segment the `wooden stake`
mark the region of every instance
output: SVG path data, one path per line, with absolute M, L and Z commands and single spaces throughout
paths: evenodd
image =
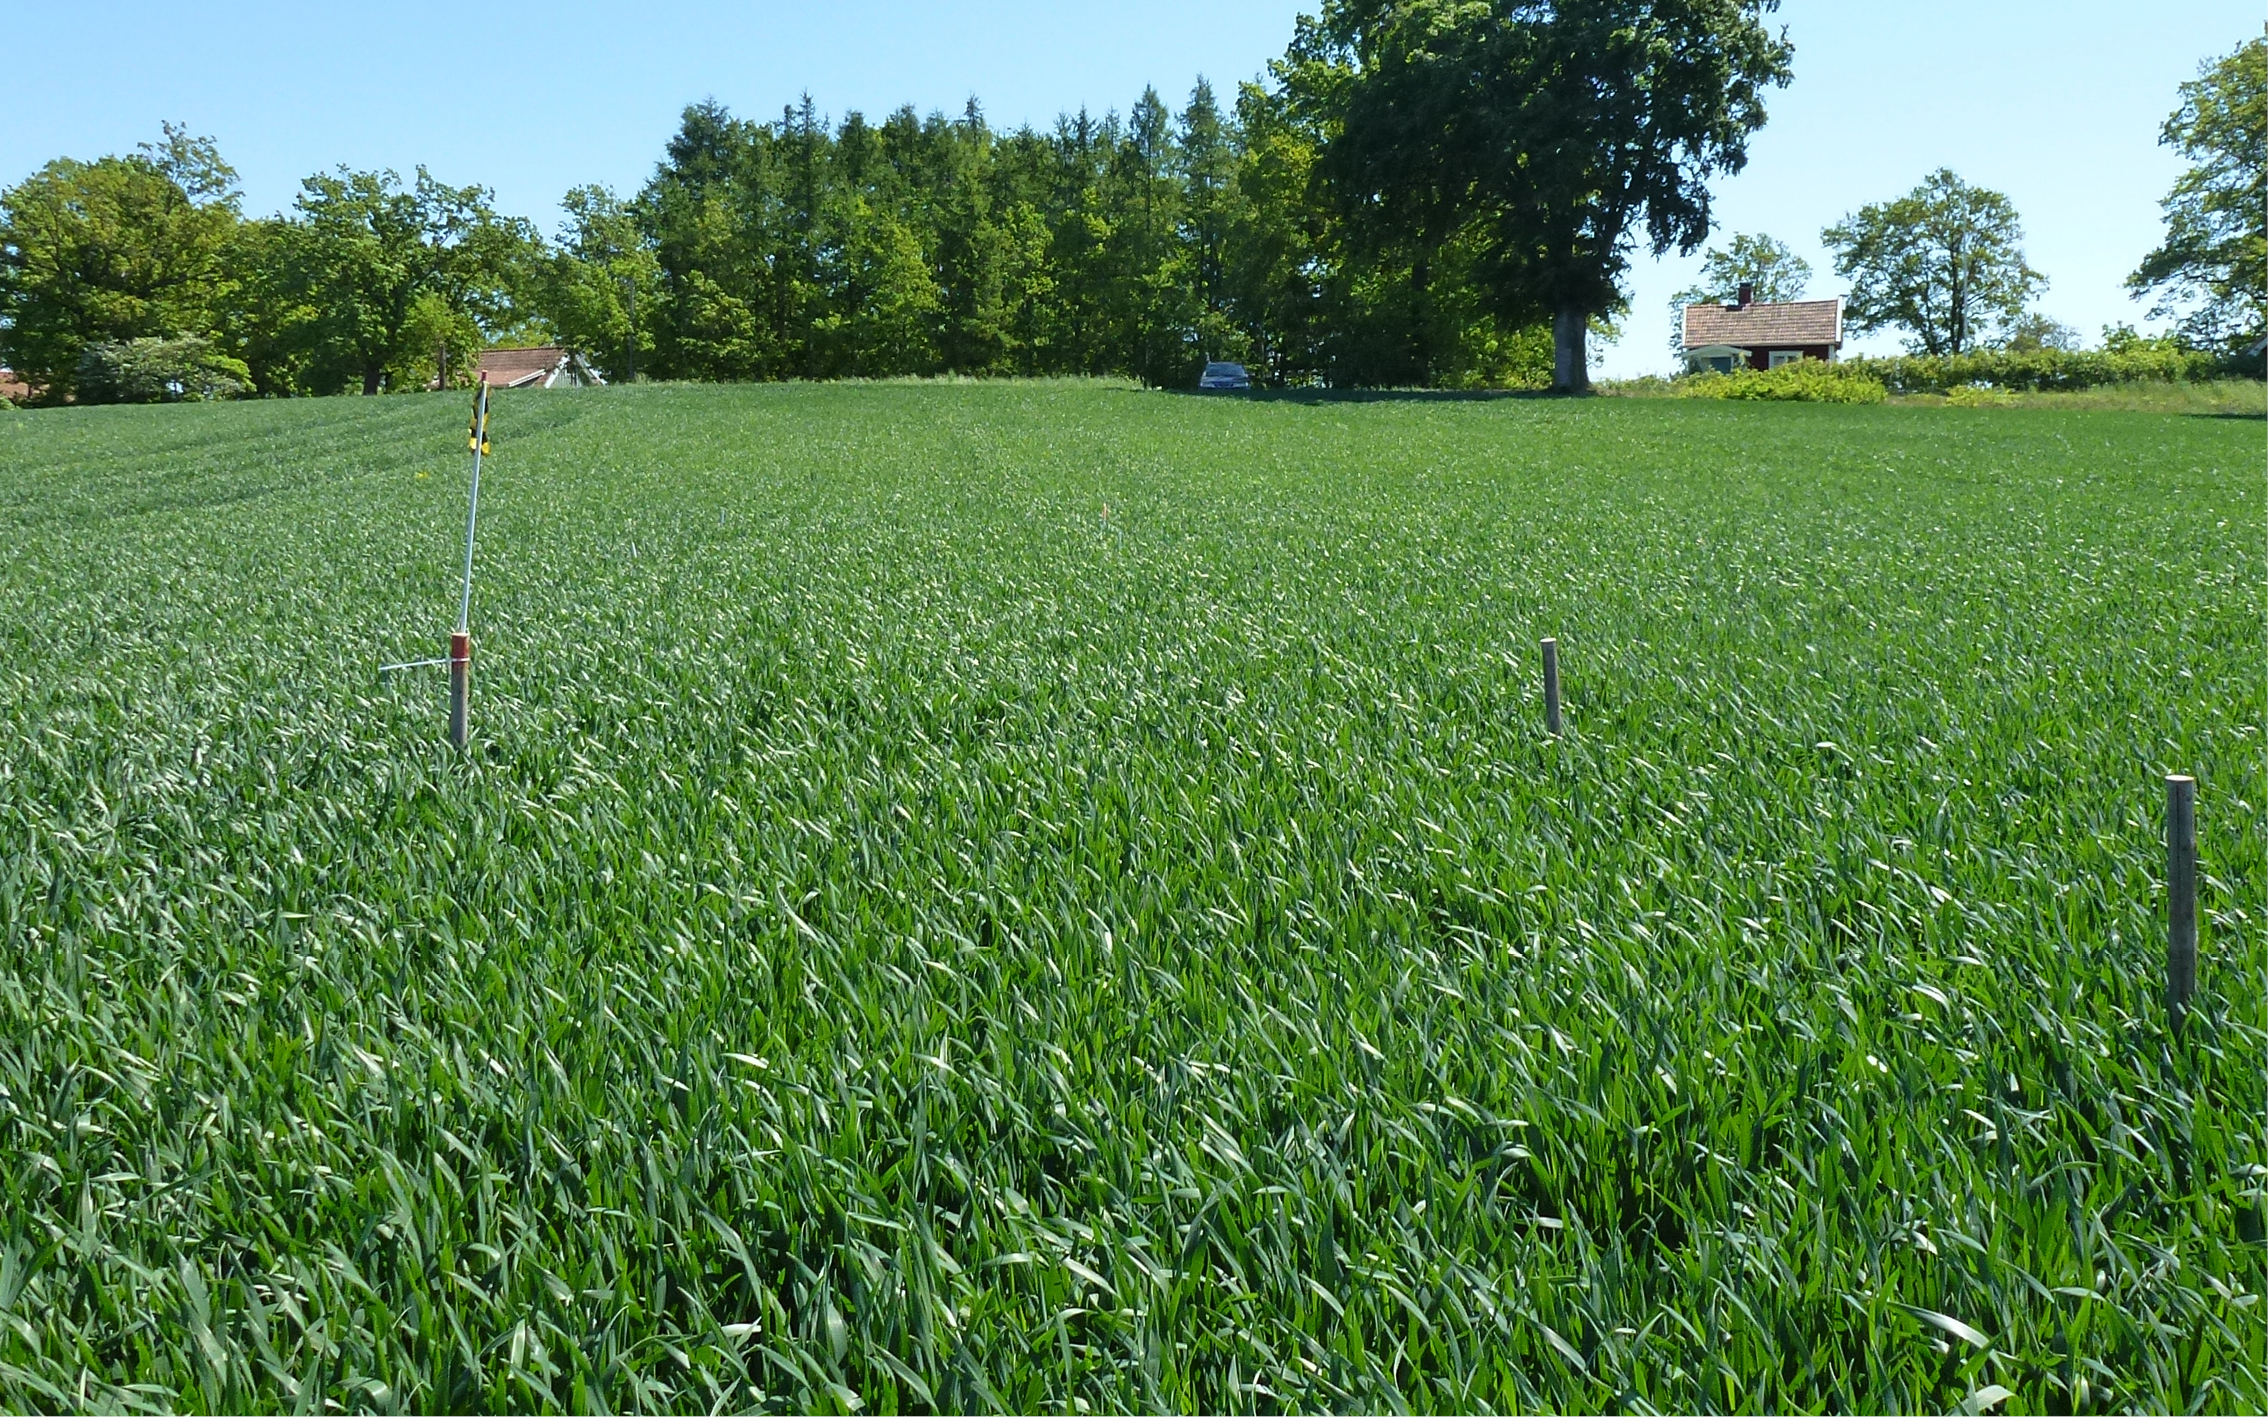
M 2195 987 L 2197 934 L 2196 929 L 2196 854 L 2194 821 L 2195 781 L 2188 775 L 2168 776 L 2166 825 L 2168 860 L 2168 964 L 2167 1001 L 2170 1024 L 2176 1035 L 2181 1031 Z
M 1558 650 L 1557 639 L 1546 637 L 1541 642 L 1543 665 L 1546 727 L 1551 736 L 1558 737 L 1562 732 L 1562 723 Z
M 449 677 L 449 736 L 452 747 L 461 750 L 466 747 L 469 739 L 469 680 L 470 642 L 468 633 L 458 632 L 451 636 L 448 661 Z

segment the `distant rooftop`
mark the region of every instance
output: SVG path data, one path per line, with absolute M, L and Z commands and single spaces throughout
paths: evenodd
M 1840 298 L 1827 300 L 1778 303 L 1751 303 L 1744 306 L 1705 304 L 1685 307 L 1682 344 L 1687 350 L 1716 345 L 1754 350 L 1824 345 L 1839 346 L 1842 342 Z
M 495 348 L 484 350 L 480 357 L 478 370 L 492 386 L 509 388 L 539 381 L 541 377 L 549 375 L 567 355 L 567 350 L 559 345 L 525 348 Z

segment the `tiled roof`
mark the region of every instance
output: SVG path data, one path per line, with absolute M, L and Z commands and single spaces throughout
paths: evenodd
M 549 373 L 567 353 L 563 347 L 547 346 L 521 349 L 489 349 L 482 352 L 477 372 L 485 375 L 491 385 L 512 387 Z
M 1715 304 L 1687 306 L 1684 313 L 1683 346 L 1688 349 L 1719 345 L 1750 349 L 1841 344 L 1840 299 L 1780 303 L 1753 303 L 1741 309 Z

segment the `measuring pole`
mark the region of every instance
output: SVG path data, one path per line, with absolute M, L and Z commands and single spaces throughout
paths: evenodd
M 1541 642 L 1544 682 L 1546 726 L 1548 734 L 1558 738 L 1562 732 L 1562 721 L 1558 645 L 1556 638 L 1544 638 Z
M 2182 1031 L 2195 987 L 2197 938 L 2195 880 L 2197 862 L 2194 824 L 2195 780 L 2188 775 L 2175 775 L 2167 777 L 2168 917 L 2168 978 L 2167 1001 L 2171 1030 L 2177 1035 Z
M 469 736 L 469 673 L 470 651 L 469 634 L 457 633 L 451 636 L 448 662 L 449 676 L 449 738 L 452 746 L 460 750 L 466 747 Z
M 462 750 L 469 740 L 469 673 L 470 659 L 469 616 L 481 467 L 487 439 L 489 387 L 484 374 L 479 384 L 472 442 L 473 461 L 459 622 L 450 640 L 448 661 L 449 675 L 449 735 L 452 746 Z

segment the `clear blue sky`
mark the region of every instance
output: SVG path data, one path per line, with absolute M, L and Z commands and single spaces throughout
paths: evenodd
M 51 157 L 128 151 L 170 118 L 217 138 L 256 213 L 286 208 L 302 175 L 339 164 L 412 170 L 422 162 L 446 181 L 492 186 L 502 206 L 551 227 L 566 188 L 595 180 L 628 192 L 645 180 L 684 103 L 712 95 L 744 115 L 769 117 L 807 88 L 823 111 L 882 113 L 903 103 L 955 112 L 974 94 L 995 124 L 1046 123 L 1062 110 L 1124 108 L 1151 82 L 1177 107 L 1200 72 L 1226 90 L 1282 51 L 1301 0 L 1246 0 L 1220 5 L 1020 0 L 695 3 L 344 7 L 242 2 L 208 13 L 149 3 L 20 6 L 7 18 L 7 120 L 0 124 L 0 182 L 13 183 Z M 1815 264 L 1813 295 L 1840 293 L 1817 231 L 1857 205 L 1899 194 L 1940 164 L 2011 195 L 2027 224 L 2029 257 L 2052 281 L 2039 306 L 2093 338 L 2105 322 L 2141 318 L 2119 283 L 2159 234 L 2157 202 L 2179 169 L 2155 138 L 2182 80 L 2262 27 L 2257 0 L 1787 0 L 1779 16 L 1796 42 L 1795 83 L 1776 97 L 1745 174 L 1719 185 L 1718 215 L 1725 229 L 1766 231 L 1794 245 Z M 1690 279 L 1696 261 L 1639 259 L 1630 284 L 1635 310 L 1606 370 L 1638 374 L 1667 367 L 1668 296 Z

